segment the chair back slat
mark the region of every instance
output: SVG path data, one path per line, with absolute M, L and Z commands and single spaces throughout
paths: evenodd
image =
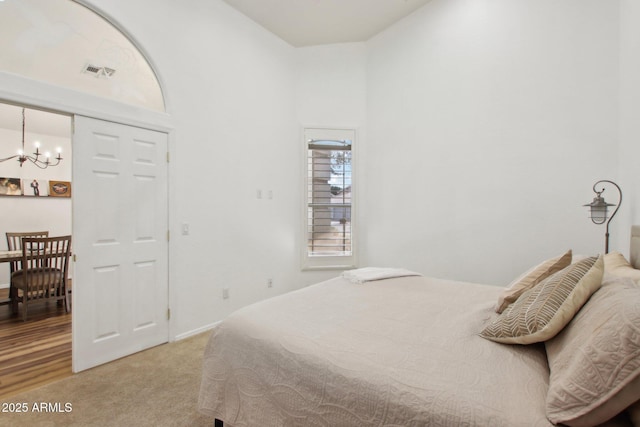
M 68 266 L 71 250 L 71 236 L 62 236 L 58 237 L 45 237 L 41 238 L 27 237 L 22 239 L 22 269 L 28 289 L 28 299 L 32 300 L 49 298 L 55 295 L 62 295 L 66 288 L 66 282 L 68 275 Z
M 49 231 L 37 231 L 35 232 L 7 232 L 6 235 L 8 250 L 13 251 L 22 250 L 23 246 L 22 239 L 26 237 L 49 237 Z M 10 272 L 12 273 L 22 269 L 21 261 L 11 261 L 10 264 Z

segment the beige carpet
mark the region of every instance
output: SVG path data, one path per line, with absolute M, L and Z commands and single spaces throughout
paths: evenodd
M 196 408 L 199 389 L 203 351 L 210 333 L 208 332 L 187 339 L 153 348 L 25 393 L 4 399 L 0 403 L 0 426 L 84 426 L 137 426 L 213 426 L 213 420 L 198 413 Z M 10 413 L 16 409 L 27 407 L 27 413 Z M 42 408 L 53 412 L 37 412 L 42 402 L 47 406 Z

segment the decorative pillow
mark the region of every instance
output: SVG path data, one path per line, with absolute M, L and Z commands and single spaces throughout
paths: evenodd
M 612 252 L 604 255 L 605 271 L 606 275 L 611 275 L 619 277 L 625 277 L 630 278 L 637 283 L 640 283 L 640 270 L 634 269 L 632 266 L 620 252 Z
M 570 250 L 563 254 L 540 263 L 524 273 L 513 281 L 502 291 L 495 309 L 496 313 L 502 313 L 507 306 L 517 300 L 522 294 L 536 285 L 546 278 L 570 265 L 572 260 L 572 251 Z
M 590 257 L 587 255 L 577 254 L 573 254 L 571 263 L 575 263 L 580 261 L 584 259 Z
M 573 317 L 589 298 L 601 285 L 604 267 L 603 257 L 591 257 L 571 265 L 547 278 L 531 289 L 526 292 L 491 322 L 480 334 L 484 338 L 498 342 L 512 344 L 528 344 L 545 341 L 556 335 Z
M 562 423 L 573 427 L 597 425 L 607 421 L 640 399 L 640 287 L 628 278 L 612 278 L 604 281 L 602 287 L 597 291 L 568 325 L 554 338 L 545 343 L 550 369 L 550 382 L 546 405 L 548 418 L 554 423 Z M 628 409 L 631 415 L 636 408 L 632 407 Z

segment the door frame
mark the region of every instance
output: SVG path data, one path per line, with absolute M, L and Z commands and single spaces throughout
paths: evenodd
M 169 157 L 174 159 L 175 149 L 175 127 L 171 116 L 164 112 L 153 111 L 79 92 L 42 82 L 29 79 L 13 74 L 0 71 L 0 102 L 19 105 L 31 108 L 67 115 L 73 120 L 73 115 L 80 115 L 97 119 L 166 133 Z M 174 211 L 171 205 L 173 167 L 171 161 L 167 165 L 167 199 L 168 227 L 170 231 L 176 228 Z M 168 303 L 170 309 L 176 297 L 172 284 L 171 267 L 172 259 L 171 255 L 174 242 L 170 240 L 167 247 L 168 271 Z M 171 342 L 176 340 L 176 316 L 172 315 L 169 321 L 167 341 Z M 72 154 L 74 144 L 72 135 Z

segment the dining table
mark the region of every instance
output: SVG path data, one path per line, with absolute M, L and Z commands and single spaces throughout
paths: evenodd
M 22 260 L 22 250 L 0 250 L 0 263 L 2 263 Z M 0 300 L 0 305 L 6 305 L 11 302 L 11 298 L 4 298 Z
M 0 263 L 6 262 L 19 261 L 22 259 L 22 250 L 0 250 Z

